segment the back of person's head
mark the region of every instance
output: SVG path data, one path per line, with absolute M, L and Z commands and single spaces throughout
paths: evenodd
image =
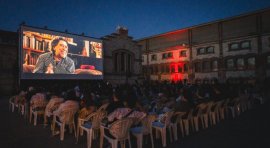
M 113 94 L 113 101 L 118 101 L 122 100 L 120 91 L 115 91 Z

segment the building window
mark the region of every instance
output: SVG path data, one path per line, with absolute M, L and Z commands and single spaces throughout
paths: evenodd
M 211 46 L 207 47 L 202 47 L 197 49 L 197 55 L 205 54 L 209 54 L 214 53 L 214 46 Z
M 230 52 L 232 50 L 239 50 L 239 43 L 232 43 L 230 45 L 229 43 L 229 48 Z
M 251 57 L 247 59 L 247 65 L 249 69 L 253 69 L 255 66 L 255 57 Z
M 197 55 L 204 54 L 205 54 L 205 48 L 204 47 L 202 48 L 198 48 L 197 51 Z
M 173 53 L 171 52 L 167 53 L 163 53 L 162 55 L 162 59 L 166 59 L 173 58 Z
M 207 54 L 208 53 L 214 53 L 214 47 L 212 46 L 208 47 L 206 49 Z
M 268 37 L 268 45 L 270 48 L 270 37 Z
M 175 65 L 171 65 L 171 73 L 175 73 Z
M 165 73 L 170 73 L 170 66 L 169 65 L 165 65 Z
M 114 68 L 113 68 L 115 72 L 124 72 L 129 73 L 133 71 L 132 68 L 133 70 L 132 62 L 133 64 L 133 56 L 129 53 L 124 51 L 120 51 L 120 52 L 113 53 L 114 57 L 113 55 L 114 62 L 113 60 L 114 66 Z
M 125 58 L 125 54 L 123 51 L 121 54 L 120 62 L 121 61 L 120 65 L 120 69 L 123 73 L 124 72 L 126 67 Z
M 150 74 L 154 74 L 154 69 L 153 71 L 154 67 L 152 66 L 150 66 L 149 71 L 150 69 Z
M 234 63 L 233 59 L 228 59 L 226 63 L 228 69 L 233 69 L 234 67 Z
M 173 58 L 173 53 L 171 52 L 168 53 L 168 58 Z
M 209 61 L 205 61 L 204 63 L 203 61 L 203 71 L 208 72 L 206 71 L 210 71 L 211 67 L 210 66 L 210 62 Z
M 179 64 L 177 67 L 178 67 L 178 73 L 182 73 L 183 72 L 182 69 L 182 65 Z
M 251 42 L 249 41 L 243 41 L 241 42 L 237 42 L 229 44 L 229 51 L 241 50 L 250 49 L 251 49 Z
M 239 70 L 244 69 L 244 65 L 245 67 L 244 63 L 244 59 L 242 58 L 238 58 L 236 64 L 237 62 L 237 69 L 241 69 Z
M 197 62 L 199 63 L 195 63 L 195 72 L 201 72 L 201 63 Z
M 158 55 L 154 54 L 152 55 L 151 56 L 151 61 L 156 61 L 157 60 L 157 56 Z
M 242 42 L 241 43 L 241 49 L 250 49 L 250 41 L 244 41 Z
M 270 65 L 270 56 L 267 56 L 267 64 Z
M 114 56 L 114 71 L 117 72 L 118 70 L 118 53 L 115 53 Z
M 180 57 L 187 57 L 187 51 L 186 50 L 182 50 L 181 52 L 180 50 Z
M 159 71 L 158 65 L 154 66 L 153 67 L 154 74 L 157 74 Z
M 212 61 L 212 71 L 218 71 L 218 62 L 219 61 L 216 60 Z
M 184 66 L 183 70 L 184 68 L 184 73 L 187 73 L 188 71 L 188 65 L 186 64 L 184 64 L 183 68 Z

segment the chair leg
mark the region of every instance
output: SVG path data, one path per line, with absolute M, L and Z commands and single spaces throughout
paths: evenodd
M 120 142 L 121 148 L 125 148 L 125 140 L 121 141 Z
M 129 148 L 131 148 L 131 140 L 130 140 L 130 135 L 128 135 Z M 141 147 L 143 142 L 143 137 L 141 138 Z M 143 136 L 143 135 L 142 135 Z
M 180 130 L 181 130 L 182 137 L 184 137 L 184 129 L 182 120 L 179 121 L 180 126 Z
M 220 111 L 220 115 L 222 121 L 223 120 L 225 119 L 224 113 L 224 109 L 223 107 Z
M 216 123 L 219 122 L 220 122 L 220 117 L 219 112 L 218 110 L 214 116 L 216 117 Z
M 166 147 L 166 128 L 162 128 L 161 132 L 162 142 L 163 147 Z
M 208 114 L 204 115 L 204 124 L 205 128 L 208 128 Z
M 75 137 L 77 137 L 77 133 L 75 125 L 75 123 L 72 123 L 73 128 Z
M 154 144 L 152 131 L 151 133 L 150 131 L 150 136 L 151 140 L 152 148 L 154 148 Z
M 32 110 L 30 108 L 29 120 L 30 124 L 31 123 L 32 117 Z
M 211 112 L 212 119 L 212 123 L 210 124 L 215 125 L 216 125 L 216 115 L 214 111 L 212 114 Z
M 170 137 L 170 141 L 172 144 L 173 138 L 172 134 L 173 135 L 172 131 L 172 127 L 170 126 L 169 126 L 169 130 L 170 134 L 169 132 Z M 166 135 L 165 134 L 165 136 L 166 136 Z
M 15 108 L 14 104 L 12 104 L 12 112 L 14 112 L 14 108 Z
M 183 120 L 185 129 L 185 135 L 189 135 L 189 125 L 188 120 Z
M 159 132 L 156 128 L 155 133 L 156 135 L 156 139 L 159 139 Z
M 198 123 L 198 117 L 194 117 L 195 130 L 197 132 L 199 130 Z
M 91 148 L 92 142 L 92 137 L 93 131 L 91 128 L 87 133 L 87 147 L 90 148 Z
M 112 144 L 112 148 L 117 148 L 118 141 L 117 140 L 113 140 L 111 144 Z
M 142 148 L 143 140 L 143 134 L 138 134 L 136 135 L 137 141 L 137 146 L 138 148 Z
M 64 139 L 64 135 L 65 129 L 64 131 L 65 127 L 65 124 L 63 122 L 62 125 L 60 127 L 60 140 L 63 141 Z
M 232 118 L 235 118 L 235 112 L 234 108 L 231 108 L 232 116 Z
M 34 116 L 34 126 L 38 125 L 37 124 L 37 113 L 35 111 Z
M 175 141 L 179 140 L 178 139 L 177 134 L 177 123 L 173 123 L 175 124 L 172 124 L 173 132 L 173 136 Z

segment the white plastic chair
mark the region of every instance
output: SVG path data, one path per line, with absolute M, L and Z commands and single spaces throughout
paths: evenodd
M 132 118 L 124 118 L 119 120 L 118 120 L 111 124 L 111 125 L 108 129 L 111 136 L 104 134 L 104 138 L 108 140 L 108 141 L 112 146 L 112 148 L 117 148 L 118 140 L 120 143 L 122 148 L 125 147 L 125 140 L 128 140 L 129 142 L 129 148 L 131 148 L 130 136 L 129 131 L 132 124 L 133 120 Z M 112 135 L 113 137 L 113 138 L 111 137 Z

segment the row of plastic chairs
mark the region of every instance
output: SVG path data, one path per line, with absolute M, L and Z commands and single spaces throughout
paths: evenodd
M 129 118 L 122 119 L 115 122 L 107 129 L 114 138 L 103 133 L 104 138 L 108 140 L 112 145 L 112 147 L 117 147 L 117 143 L 120 141 L 121 145 L 124 145 L 124 140 L 130 140 L 129 132 L 136 137 L 137 141 L 137 147 L 142 148 L 143 142 L 143 135 L 150 135 L 152 148 L 154 148 L 153 135 L 153 130 L 156 131 L 156 138 L 159 138 L 160 134 L 163 147 L 167 147 L 167 129 L 169 129 L 170 141 L 178 140 L 178 132 L 177 128 L 180 127 L 182 137 L 189 135 L 191 129 L 194 131 L 199 131 L 199 123 L 201 123 L 201 127 L 204 129 L 209 127 L 209 120 L 211 125 L 214 125 L 221 120 L 225 120 L 225 114 L 229 115 L 230 112 L 233 119 L 235 116 L 251 108 L 251 103 L 247 96 L 242 96 L 232 100 L 228 99 L 223 100 L 216 102 L 212 101 L 200 104 L 195 108 L 190 110 L 188 113 L 182 112 L 176 112 L 170 111 L 166 113 L 157 120 L 156 115 L 148 115 L 144 118 L 140 120 L 143 126 L 137 127 L 131 127 L 134 121 L 139 121 Z M 56 116 L 53 117 L 54 123 L 60 125 L 60 139 L 63 140 L 64 138 L 64 128 L 67 123 L 72 123 L 68 125 L 73 128 L 75 132 L 74 133 L 78 143 L 79 136 L 82 136 L 84 130 L 87 134 L 87 147 L 91 148 L 92 144 L 92 139 L 96 138 L 99 132 L 102 133 L 100 122 L 106 116 L 106 112 L 104 111 L 108 104 L 105 104 L 99 108 L 96 112 L 83 119 L 78 118 L 77 129 L 77 133 L 75 128 L 74 115 L 77 111 L 66 113 L 68 114 L 72 114 L 73 118 L 70 119 L 69 122 L 64 123 L 58 122 Z M 38 115 L 45 114 L 46 110 L 48 110 L 49 103 L 45 101 L 40 101 L 41 103 L 37 103 L 38 105 L 31 104 L 30 109 L 30 121 L 31 123 L 32 113 L 34 116 L 34 125 L 36 125 L 36 119 Z M 177 116 L 176 122 L 171 122 L 172 116 Z M 9 107 L 12 108 L 12 103 Z M 44 107 L 44 112 L 42 111 Z M 52 132 L 54 129 L 52 127 Z
M 191 130 L 195 131 L 199 131 L 199 123 L 201 123 L 201 127 L 204 129 L 209 127 L 209 121 L 211 126 L 214 125 L 221 120 L 224 120 L 227 114 L 227 118 L 229 118 L 229 114 L 230 112 L 233 119 L 236 115 L 240 115 L 240 113 L 245 111 L 251 108 L 251 104 L 249 100 L 248 101 L 248 96 L 240 96 L 242 97 L 235 98 L 232 100 L 228 99 L 222 100 L 216 102 L 210 101 L 211 102 L 202 103 L 198 105 L 194 108 L 189 111 L 186 116 L 183 116 L 187 113 L 180 112 L 176 113 L 178 114 L 177 123 L 179 123 L 180 129 L 181 127 L 182 136 L 189 135 L 190 131 Z M 172 131 L 177 131 L 177 127 L 174 123 L 174 130 Z M 177 136 L 175 136 L 176 141 L 177 140 Z

